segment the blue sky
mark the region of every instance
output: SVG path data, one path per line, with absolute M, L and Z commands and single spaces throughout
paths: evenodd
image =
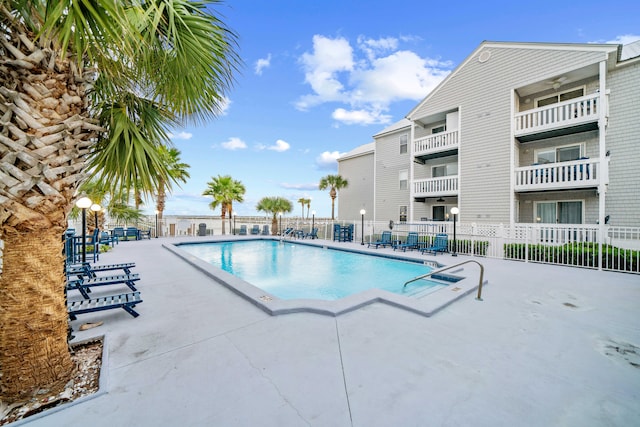
M 311 208 L 319 216 L 331 216 L 331 202 L 327 191 L 318 191 L 318 183 L 323 176 L 337 173 L 336 157 L 372 140 L 372 136 L 403 117 L 484 40 L 575 43 L 604 42 L 628 43 L 640 38 L 638 19 L 640 5 L 631 1 L 600 1 L 474 2 L 378 1 L 230 0 L 216 5 L 215 10 L 239 36 L 239 53 L 244 63 L 228 96 L 228 102 L 222 116 L 206 124 L 172 130 L 172 142 L 182 152 L 181 159 L 190 165 L 190 180 L 175 189 L 167 201 L 165 215 L 219 215 L 221 210 L 208 208 L 212 198 L 201 196 L 212 176 L 229 175 L 246 186 L 245 202 L 233 204 L 238 215 L 254 215 L 257 202 L 264 196 L 287 197 L 294 205 L 293 215 L 303 214 L 298 198 L 312 198 Z M 147 211 L 154 211 L 152 201 Z

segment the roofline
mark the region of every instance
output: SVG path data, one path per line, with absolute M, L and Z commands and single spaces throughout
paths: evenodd
M 608 56 L 615 51 L 615 62 L 617 63 L 621 54 L 622 44 L 603 44 L 581 43 L 559 43 L 537 42 L 510 42 L 488 41 L 485 40 L 479 45 L 421 101 L 405 116 L 408 120 L 413 121 L 410 117 L 418 110 L 445 84 L 454 76 L 470 61 L 474 58 L 479 51 L 487 47 L 502 48 L 521 48 L 555 50 L 569 50 L 600 51 L 604 53 Z

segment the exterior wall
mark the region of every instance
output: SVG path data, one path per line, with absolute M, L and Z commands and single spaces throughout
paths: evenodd
M 410 195 L 409 191 L 411 178 L 409 175 L 409 184 L 407 190 L 400 190 L 399 177 L 400 170 L 407 170 L 410 174 L 410 147 L 408 147 L 407 153 L 400 154 L 400 136 L 406 134 L 409 139 L 408 144 L 411 145 L 410 134 L 410 128 L 407 127 L 391 133 L 378 137 L 375 142 L 376 160 L 376 208 L 375 206 L 376 215 L 374 219 L 377 221 L 387 221 L 392 220 L 396 222 L 400 221 L 399 214 L 400 205 L 409 207 L 410 201 Z
M 363 154 L 338 161 L 338 174 L 348 181 L 348 186 L 340 190 L 336 199 L 337 209 L 336 214 L 339 219 L 351 219 L 360 217 L 360 210 L 364 208 L 368 212 L 367 216 L 374 214 L 374 152 L 363 153 Z
M 513 88 L 560 74 L 565 71 L 596 63 L 604 58 L 603 52 L 586 52 L 537 48 L 533 49 L 494 46 L 482 48 L 492 53 L 488 61 L 478 62 L 478 55 L 470 57 L 462 66 L 458 68 L 445 84 L 432 93 L 423 104 L 412 113 L 410 119 L 417 119 L 450 110 L 458 104 L 460 113 L 459 184 L 460 221 L 476 222 L 510 223 L 511 166 L 510 151 L 512 142 L 511 131 L 512 116 L 511 105 Z
M 606 208 L 605 215 L 611 215 L 610 224 L 618 226 L 637 226 L 640 221 L 640 72 L 640 63 L 636 61 L 634 65 L 626 66 L 609 73 L 607 84 L 610 91 L 609 101 L 610 105 L 606 149 L 610 151 L 609 175 L 610 179 L 606 199 Z

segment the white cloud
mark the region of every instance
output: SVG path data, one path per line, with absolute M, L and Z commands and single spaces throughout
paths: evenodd
M 296 184 L 282 183 L 279 185 L 283 188 L 287 189 L 306 190 L 317 190 L 318 188 L 318 183 Z M 304 196 L 307 198 L 309 197 Z
M 385 124 L 391 122 L 391 116 L 383 114 L 379 111 L 355 110 L 351 110 L 349 111 L 342 108 L 337 108 L 332 114 L 333 119 L 348 125 L 353 124 L 369 125 L 372 124 Z
M 355 50 L 347 40 L 340 37 L 332 39 L 321 35 L 314 35 L 313 40 L 313 50 L 303 54 L 300 60 L 305 74 L 305 80 L 310 86 L 313 92 L 302 96 L 296 101 L 296 109 L 306 110 L 320 104 L 332 102 L 346 105 L 333 111 L 333 118 L 345 124 L 373 124 L 388 123 L 391 118 L 383 113 L 388 111 L 391 103 L 406 100 L 417 101 L 422 99 L 444 79 L 453 67 L 451 62 L 430 58 L 423 58 L 414 52 L 407 50 L 399 50 L 400 43 L 411 43 L 415 38 L 408 36 L 372 39 L 361 36 L 357 38 Z
M 263 75 L 262 74 L 263 69 L 271 67 L 270 66 L 271 58 L 271 54 L 269 53 L 266 58 L 262 58 L 257 60 L 255 66 L 255 74 L 259 75 Z
M 608 41 L 604 42 L 606 43 L 621 44 L 625 45 L 640 40 L 640 35 L 637 35 L 628 34 L 624 35 L 620 35 L 615 38 L 615 39 Z
M 188 140 L 192 138 L 193 134 L 188 132 L 182 131 L 176 134 L 169 132 L 168 131 L 167 136 L 171 139 Z
M 326 151 L 316 158 L 316 164 L 320 169 L 337 170 L 337 158 L 343 155 L 337 151 L 330 152 Z
M 228 141 L 223 142 L 221 145 L 224 149 L 231 150 L 245 149 L 247 147 L 246 143 L 239 138 L 235 137 L 231 137 Z
M 222 99 L 219 104 L 219 115 L 223 116 L 227 114 L 229 109 L 232 102 L 228 97 L 224 96 L 223 95 Z
M 290 148 L 290 144 L 283 140 L 278 139 L 273 145 L 269 146 L 263 145 L 265 144 L 260 144 L 256 145 L 256 149 L 261 150 L 270 150 L 279 152 L 283 152 L 289 150 Z

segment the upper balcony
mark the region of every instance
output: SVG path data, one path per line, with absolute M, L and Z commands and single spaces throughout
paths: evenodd
M 574 189 L 587 188 L 594 188 L 598 186 L 600 182 L 600 161 L 597 159 L 584 159 L 580 160 L 552 163 L 515 168 L 515 192 L 521 192 Z
M 458 134 L 460 133 L 456 130 L 433 134 L 426 137 L 420 138 L 413 141 L 413 152 L 414 158 L 418 161 L 423 162 L 428 159 L 447 156 L 456 154 L 459 146 Z
M 453 175 L 449 176 L 415 180 L 413 182 L 414 197 L 417 198 L 436 197 L 445 196 L 458 196 L 458 175 Z
M 521 112 L 515 114 L 515 136 L 521 142 L 525 142 L 597 129 L 602 106 L 598 105 L 600 94 L 596 93 Z

